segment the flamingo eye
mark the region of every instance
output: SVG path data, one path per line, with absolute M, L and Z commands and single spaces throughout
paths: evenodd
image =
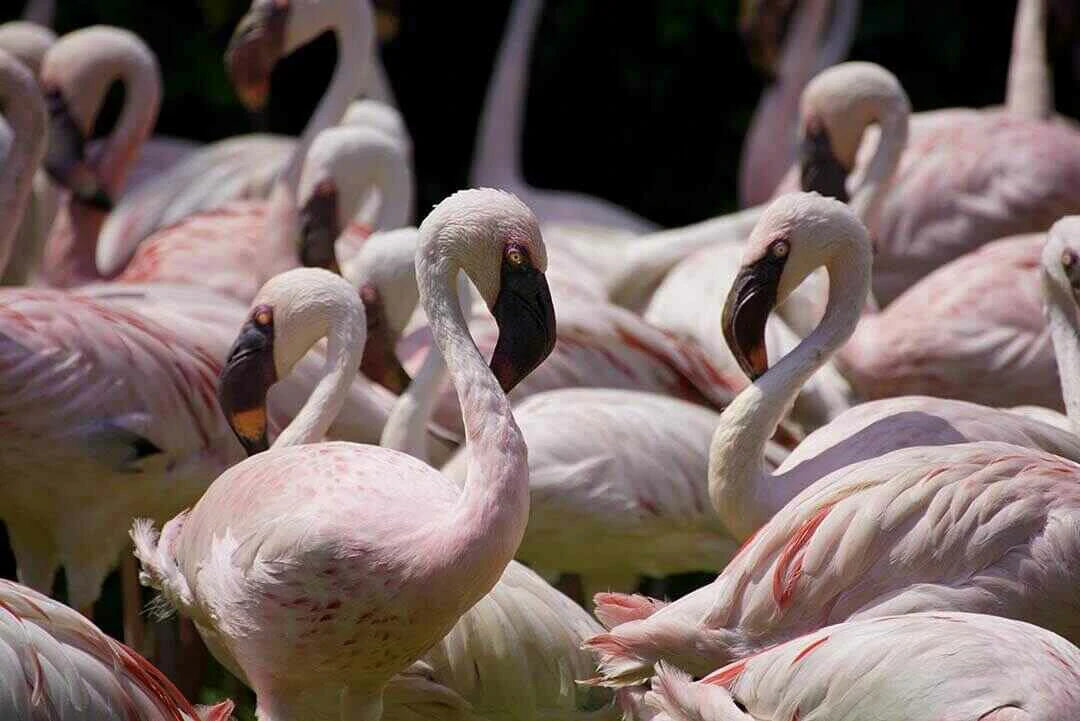
M 505 256 L 508 262 L 515 267 L 520 267 L 525 261 L 525 255 L 523 251 L 514 247 L 512 247 L 507 249 Z
M 256 310 L 253 316 L 254 321 L 257 325 L 265 327 L 271 324 L 273 316 L 271 309 L 265 306 Z
M 1061 262 L 1065 269 L 1070 269 L 1077 263 L 1077 255 L 1071 250 L 1064 250 L 1061 257 Z
M 778 240 L 771 246 L 771 252 L 775 257 L 782 258 L 787 256 L 790 250 L 789 242 L 785 240 Z

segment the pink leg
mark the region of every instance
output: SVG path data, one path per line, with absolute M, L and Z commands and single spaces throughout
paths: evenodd
M 122 592 L 123 634 L 125 643 L 140 653 L 144 653 L 145 633 L 145 624 L 142 615 L 142 606 L 141 589 L 138 578 L 138 569 L 136 560 L 129 547 L 122 555 L 120 568 Z

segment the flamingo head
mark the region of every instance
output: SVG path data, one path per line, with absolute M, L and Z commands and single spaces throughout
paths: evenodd
M 255 0 L 247 14 L 239 22 L 228 45 L 225 58 L 227 72 L 240 100 L 248 110 L 255 112 L 264 108 L 269 94 L 272 70 L 285 53 L 285 40 L 291 0 Z
M 864 261 L 867 265 L 864 273 L 868 279 L 871 245 L 867 231 L 848 206 L 836 200 L 813 193 L 791 193 L 779 197 L 766 208 L 748 239 L 740 269 L 728 294 L 722 316 L 722 325 L 725 338 L 741 368 L 753 381 L 765 374 L 769 366 L 765 340 L 766 323 L 771 312 L 816 269 L 823 266 L 833 271 L 836 263 L 854 266 Z M 853 245 L 861 252 L 854 255 L 845 252 Z
M 743 0 L 740 4 L 739 31 L 752 63 L 772 80 L 777 76 L 785 29 L 790 20 L 795 5 L 794 0 Z
M 330 336 L 329 354 L 333 352 L 333 344 L 362 347 L 366 338 L 364 312 L 354 288 L 340 276 L 319 268 L 296 268 L 271 278 L 257 294 L 248 317 L 228 354 L 219 382 L 218 397 L 227 421 L 245 450 L 251 455 L 267 449 L 267 396 L 271 387 L 279 380 L 289 375 L 293 367 L 320 339 Z
M 906 140 L 906 120 L 910 112 L 910 104 L 904 90 L 894 75 L 876 64 L 864 62 L 847 62 L 831 67 L 820 73 L 808 84 L 801 97 L 801 120 L 799 134 L 799 163 L 802 190 L 816 192 L 847 202 L 849 198 L 846 186 L 849 175 L 856 164 L 857 154 L 867 128 L 884 120 L 904 118 L 902 124 Z
M 1048 232 L 1041 258 L 1043 282 L 1049 291 L 1059 291 L 1075 304 L 1080 304 L 1080 216 L 1068 216 L 1056 222 Z
M 427 292 L 424 269 L 428 265 L 442 265 L 451 272 L 445 277 L 454 278 L 459 268 L 464 271 L 481 295 L 498 325 L 499 335 L 490 363 L 491 369 L 504 391 L 508 392 L 545 360 L 554 347 L 556 339 L 555 311 L 545 274 L 547 267 L 546 250 L 535 214 L 511 193 L 490 189 L 472 189 L 457 192 L 439 203 L 425 219 L 420 228 L 421 238 L 416 257 L 417 274 L 421 281 L 421 299 Z

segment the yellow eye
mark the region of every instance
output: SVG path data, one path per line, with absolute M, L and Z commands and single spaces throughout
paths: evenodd
M 256 323 L 261 326 L 266 326 L 271 323 L 272 317 L 270 311 L 266 310 L 262 310 L 255 314 L 254 318 Z
M 1070 250 L 1066 250 L 1062 252 L 1061 263 L 1066 269 L 1070 269 L 1076 262 L 1077 258 L 1076 254 Z
M 509 248 L 506 252 L 506 258 L 509 263 L 515 267 L 520 266 L 525 262 L 525 256 L 524 252 L 517 248 Z
M 790 248 L 788 242 L 784 240 L 779 240 L 772 245 L 771 252 L 776 257 L 785 257 L 789 252 Z

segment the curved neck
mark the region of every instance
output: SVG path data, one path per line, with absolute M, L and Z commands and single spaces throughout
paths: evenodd
M 543 6 L 543 0 L 516 0 L 512 6 L 482 111 L 469 180 L 472 187 L 499 187 L 512 189 L 524 184 L 521 168 L 521 139 L 523 131 L 531 48 Z
M 1020 117 L 1036 120 L 1048 119 L 1054 111 L 1051 75 L 1046 48 L 1047 0 L 1018 0 L 1008 74 L 1006 96 L 1006 107 L 1009 112 Z
M 454 238 L 422 237 L 417 254 L 417 275 L 421 302 L 429 319 L 436 350 L 443 355 L 462 413 L 469 463 L 467 478 L 457 505 L 440 531 L 439 549 L 445 556 L 447 581 L 458 584 L 463 600 L 471 604 L 492 587 L 520 544 L 527 523 L 529 503 L 527 453 L 525 442 L 512 414 L 510 404 L 469 333 L 453 282 L 461 268 L 457 259 L 449 254 Z
M 105 143 L 95 164 L 98 173 L 111 197 L 118 197 L 144 143 L 151 134 L 156 121 L 161 100 L 162 84 L 157 65 L 153 57 L 139 52 L 131 52 L 115 59 L 103 59 L 100 71 L 107 74 L 112 70 L 124 86 L 124 104 L 116 124 Z M 104 94 L 99 101 L 99 105 L 104 102 Z
M 366 69 L 374 48 L 374 24 L 373 13 L 368 0 L 345 2 L 341 0 L 314 2 L 310 0 L 305 3 L 294 3 L 294 16 L 290 23 L 290 35 L 287 53 L 305 44 L 330 28 L 336 32 L 338 59 L 330 83 L 292 152 L 282 175 L 286 187 L 292 192 L 294 201 L 307 151 L 315 137 L 324 130 L 340 122 L 349 104 L 364 84 Z M 327 12 L 333 8 L 338 12 Z
M 36 23 L 45 27 L 52 27 L 55 11 L 55 0 L 28 0 L 27 4 L 24 10 L 23 18 L 28 21 Z
M 324 439 L 331 425 L 342 409 L 358 370 L 366 337 L 366 320 L 361 310 L 347 312 L 331 324 L 327 345 L 325 363 L 321 377 L 301 410 L 275 440 L 274 448 L 320 442 Z
M 379 445 L 406 453 L 426 462 L 431 463 L 428 428 L 432 420 L 446 372 L 446 363 L 441 353 L 433 346 L 429 350 L 420 369 L 416 374 L 408 387 L 399 397 L 383 429 Z M 468 323 L 472 308 L 470 285 L 462 272 L 457 284 L 464 322 Z
M 780 479 L 769 473 L 764 464 L 766 445 L 809 378 L 829 360 L 854 332 L 870 286 L 871 250 L 867 244 L 853 243 L 835 253 L 826 265 L 829 275 L 829 299 L 822 321 L 808 337 L 760 378 L 741 392 L 724 412 L 711 442 L 709 466 L 709 492 L 711 501 L 730 532 L 744 539 L 764 523 L 800 490 L 780 486 Z
M 849 204 L 855 214 L 872 233 L 876 225 L 877 214 L 889 184 L 899 165 L 908 140 L 910 109 L 904 99 L 894 99 L 881 107 L 877 116 L 877 123 L 880 129 L 879 141 L 874 155 L 861 177 L 856 183 L 856 187 Z
M 799 115 L 799 103 L 803 90 L 815 74 L 845 58 L 853 40 L 858 7 L 858 0 L 838 0 L 833 15 L 833 23 L 823 45 L 819 45 L 828 19 L 831 0 L 807 0 L 796 8 L 791 28 L 786 36 L 776 79 L 764 92 L 755 110 L 741 155 L 739 174 L 740 204 L 745 207 L 764 203 L 769 199 L 796 158 L 795 138 Z
M 610 267 L 612 252 L 622 259 L 614 272 L 605 282 L 607 295 L 614 303 L 636 311 L 644 310 L 652 293 L 667 274 L 680 262 L 699 250 L 724 243 L 741 244 L 747 238 L 760 217 L 763 207 L 759 206 L 675 229 L 660 231 L 628 240 L 621 236 L 616 239 L 618 247 L 600 243 L 578 244 L 574 250 L 586 258 L 596 254 L 598 267 Z
M 1080 435 L 1080 321 L 1078 321 L 1076 303 L 1052 279 L 1048 278 L 1043 271 L 1043 290 L 1046 303 L 1046 312 L 1057 364 L 1059 377 L 1068 418 L 1074 434 Z
M 44 105 L 33 77 L 22 67 L 0 65 L 0 106 L 3 110 L 3 117 L 11 131 L 8 147 L 0 165 L 0 275 L 7 265 L 16 233 L 26 214 L 36 170 L 43 158 L 46 145 L 45 135 L 46 117 Z M 0 149 L 4 145 L 2 134 L 4 129 L 0 126 Z M 2 63 L 16 62 L 0 59 Z

